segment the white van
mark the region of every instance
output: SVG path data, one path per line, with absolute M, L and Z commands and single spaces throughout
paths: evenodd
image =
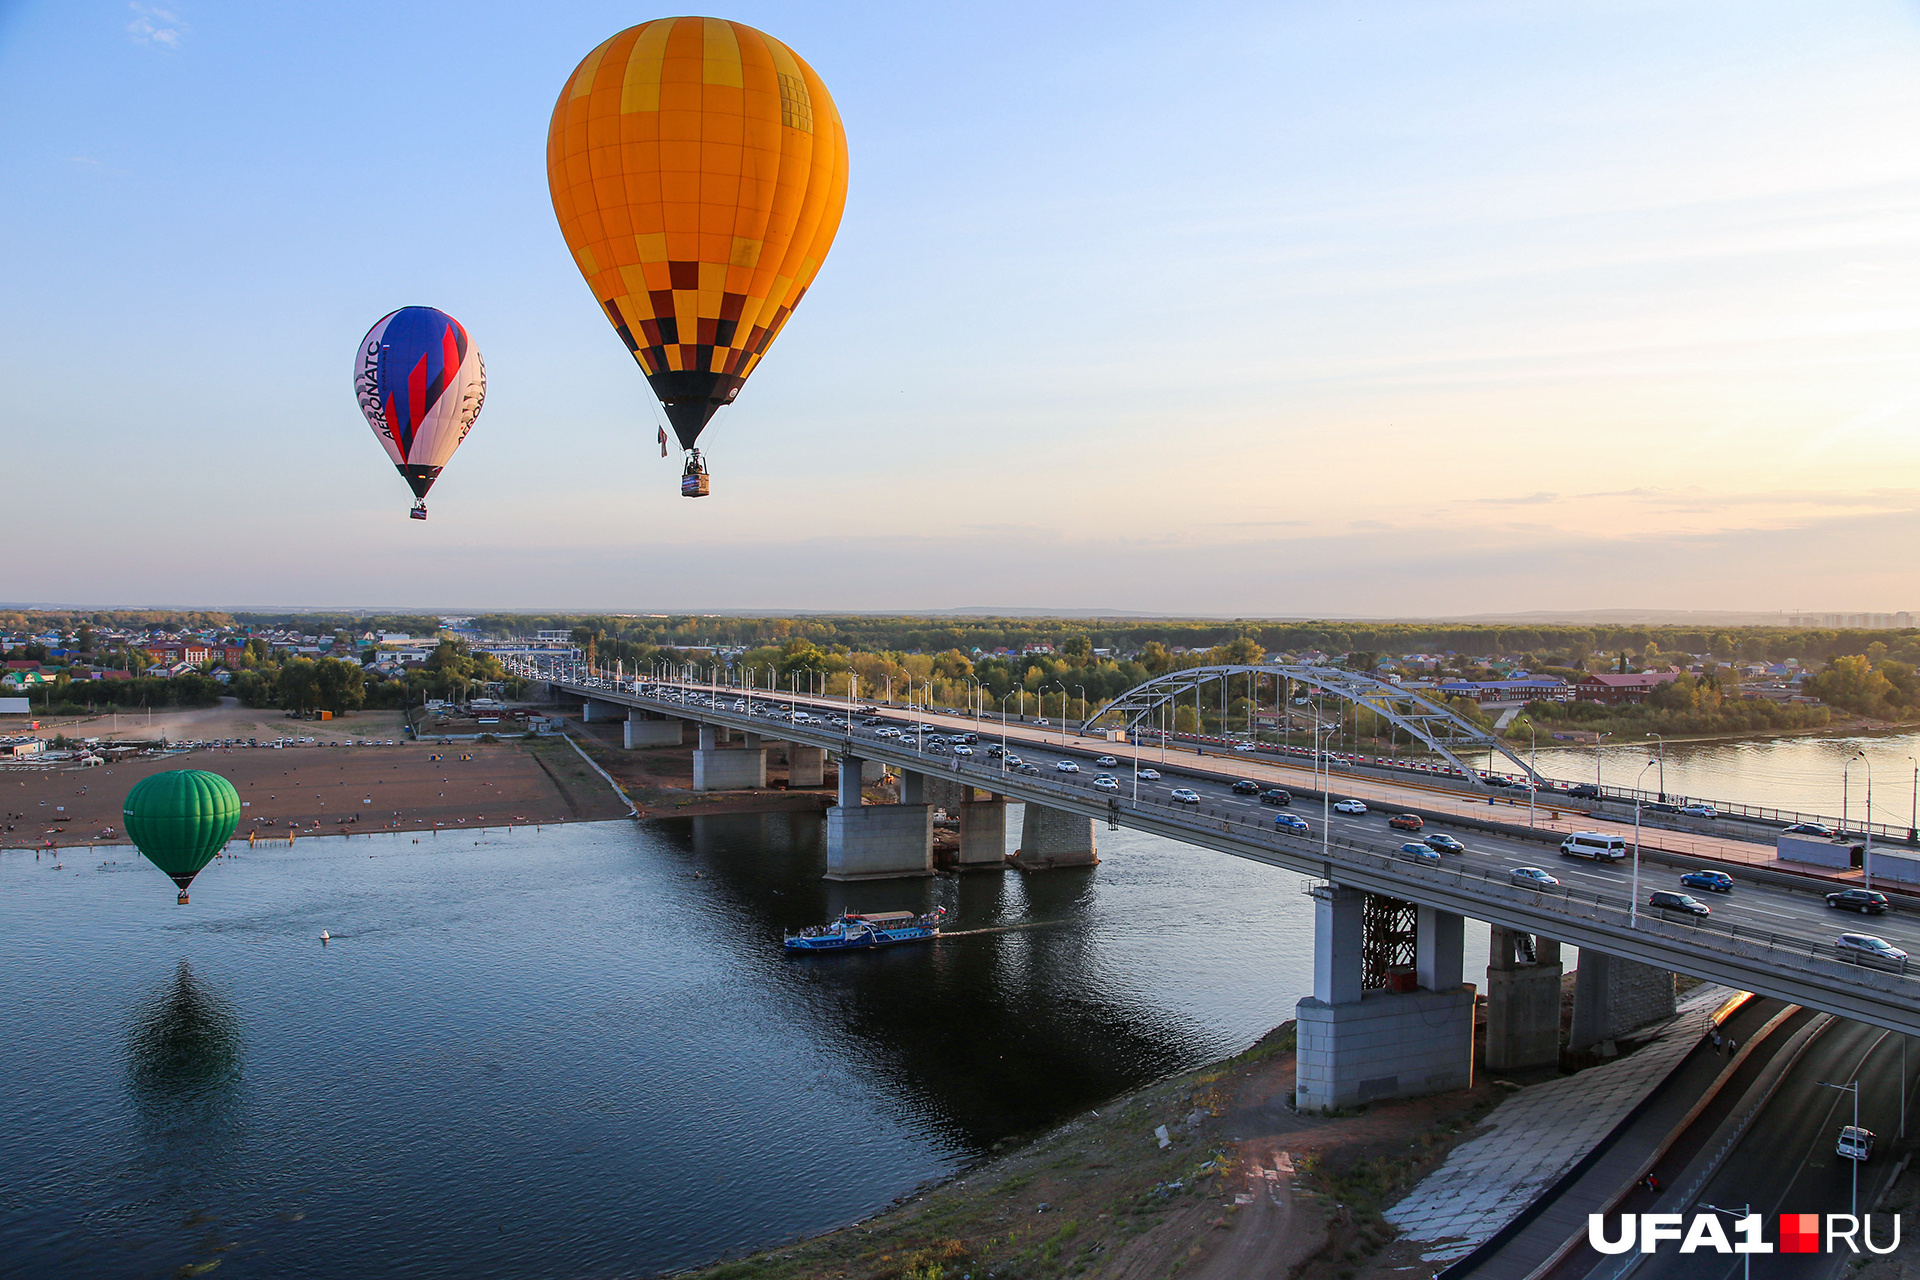
M 1624 837 L 1596 832 L 1573 832 L 1561 843 L 1560 850 L 1562 855 L 1617 862 L 1624 859 L 1628 852 L 1628 842 Z

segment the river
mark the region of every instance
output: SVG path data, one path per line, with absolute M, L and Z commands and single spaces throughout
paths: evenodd
M 1668 742 L 1664 749 L 1664 788 L 1660 784 L 1662 751 L 1655 739 L 1611 737 L 1600 743 L 1599 774 L 1608 787 L 1632 788 L 1637 780 L 1649 792 L 1797 811 L 1864 823 L 1869 773 L 1873 783 L 1873 822 L 1903 829 L 1911 825 L 1916 769 L 1920 764 L 1920 731 L 1903 729 L 1864 733 L 1828 733 L 1788 737 Z M 1594 747 L 1540 747 L 1537 766 L 1543 775 L 1575 782 L 1593 782 L 1597 756 Z M 1863 752 L 1865 759 L 1849 768 L 1849 761 Z M 1524 740 L 1517 753 L 1526 755 Z
M 1147 1081 L 1235 1052 L 1287 1017 L 1311 983 L 1311 907 L 1298 876 L 1136 833 L 1102 831 L 1098 869 L 846 885 L 822 882 L 819 818 L 781 815 L 299 841 L 236 851 L 203 873 L 182 909 L 169 882 L 130 850 L 0 854 L 0 978 L 9 1030 L 0 1040 L 0 1150 L 10 1187 L 0 1218 L 0 1274 L 153 1277 L 218 1261 L 220 1277 L 574 1277 L 647 1275 L 845 1223 L 988 1153 L 1002 1138 L 1047 1127 Z M 779 935 L 849 908 L 923 910 L 941 903 L 964 936 L 881 953 L 786 958 Z M 1469 931 L 1469 968 L 1485 965 L 1483 929 Z

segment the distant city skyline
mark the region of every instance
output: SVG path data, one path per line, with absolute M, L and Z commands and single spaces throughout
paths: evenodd
M 1178 616 L 1413 617 L 1620 609 L 1823 614 L 1920 605 L 1920 125 L 1920 9 L 1910 3 L 1437 3 L 976 6 L 963 11 L 749 2 L 722 13 L 790 43 L 829 85 L 847 125 L 852 176 L 845 223 L 814 288 L 744 392 L 706 434 L 714 497 L 679 499 L 650 393 L 568 259 L 546 194 L 544 135 L 559 86 L 599 40 L 656 14 L 592 0 L 538 16 L 502 3 L 342 4 L 316 15 L 235 3 L 37 2 L 0 8 L 0 228 L 18 251 L 0 265 L 0 418 L 6 425 L 11 595 L 37 600 L 442 600 L 464 608 L 559 609 L 558 601 L 665 600 L 687 610 L 930 612 L 963 600 Z M 355 407 L 349 374 L 356 341 L 379 316 L 408 303 L 438 306 L 464 323 L 488 362 L 488 403 L 421 523 Z

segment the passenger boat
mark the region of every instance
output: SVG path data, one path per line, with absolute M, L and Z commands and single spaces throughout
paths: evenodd
M 834 922 L 785 936 L 784 945 L 788 951 L 803 952 L 869 948 L 929 940 L 939 935 L 938 924 L 946 912 L 943 906 L 920 917 L 909 911 L 859 913 L 849 912 Z

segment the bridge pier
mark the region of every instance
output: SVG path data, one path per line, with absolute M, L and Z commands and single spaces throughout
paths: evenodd
M 994 794 L 988 800 L 963 800 L 959 807 L 960 838 L 955 863 L 956 870 L 1006 869 L 1006 798 Z
M 846 881 L 932 876 L 933 872 L 933 826 L 931 806 L 924 804 L 862 805 L 859 787 L 860 769 L 842 763 L 839 803 L 826 811 L 827 865 L 825 880 Z
M 624 727 L 623 746 L 629 750 L 649 747 L 668 746 L 678 746 L 682 743 L 683 722 L 675 718 L 653 719 L 636 709 L 629 711 Z
M 1315 992 L 1296 1004 L 1297 1056 L 1296 1109 L 1342 1108 L 1374 1100 L 1468 1087 L 1472 1084 L 1474 987 L 1463 982 L 1464 917 L 1432 908 L 1417 908 L 1410 956 L 1404 933 L 1368 937 L 1368 894 L 1346 886 L 1330 884 L 1315 888 Z M 1407 990 L 1369 989 L 1367 968 L 1379 969 L 1374 980 L 1408 984 Z M 1406 904 L 1376 899 L 1390 908 L 1404 915 Z
M 824 784 L 824 748 L 788 743 L 786 749 L 789 789 L 800 788 L 818 788 Z
M 1489 1070 L 1508 1070 L 1559 1064 L 1562 970 L 1559 942 L 1510 930 L 1492 925 L 1489 951 L 1485 1064 Z
M 1093 819 L 1029 802 L 1024 807 L 1020 845 L 1011 860 L 1015 867 L 1024 871 L 1070 867 L 1093 866 L 1098 864 Z
M 1609 956 L 1583 946 L 1579 956 L 1569 1048 L 1582 1051 L 1637 1028 L 1673 1016 L 1676 1008 L 1675 973 L 1619 957 Z

